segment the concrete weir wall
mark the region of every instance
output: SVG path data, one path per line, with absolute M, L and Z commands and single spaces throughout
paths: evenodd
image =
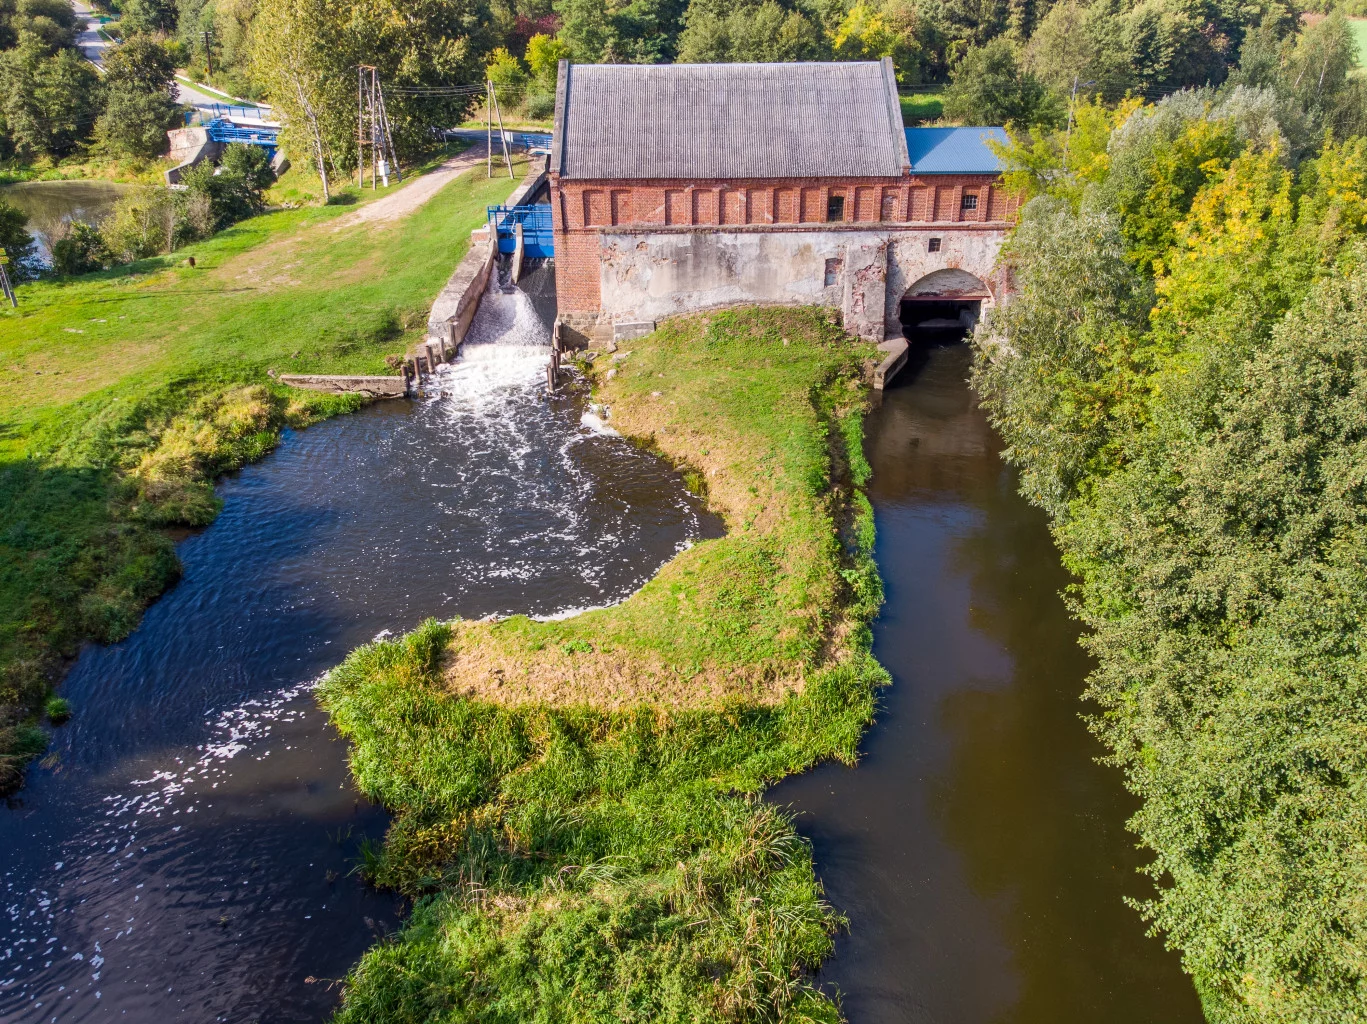
M 995 265 L 1005 232 L 999 228 L 950 231 L 934 226 L 912 229 L 793 229 L 600 232 L 600 309 L 607 320 L 659 320 L 686 312 L 737 303 L 818 304 L 841 309 L 846 329 L 873 342 L 900 333 L 900 299 L 920 280 L 938 271 L 959 270 L 984 283 L 987 306 L 1002 292 Z M 931 239 L 938 239 L 938 250 L 930 252 Z
M 487 227 L 472 232 L 470 247 L 435 300 L 429 315 L 428 330 L 431 336 L 444 339 L 459 345 L 470 325 L 497 258 L 497 240 L 493 232 Z

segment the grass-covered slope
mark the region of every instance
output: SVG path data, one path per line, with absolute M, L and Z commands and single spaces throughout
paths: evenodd
M 274 384 L 267 371 L 385 373 L 384 355 L 403 351 L 405 333 L 422 329 L 430 302 L 469 244 L 469 231 L 483 223 L 485 204 L 505 199 L 514 184 L 474 173 L 460 177 L 417 212 L 391 222 L 345 225 L 352 206 L 300 208 L 253 218 L 183 252 L 103 273 L 21 287 L 19 309 L 0 309 L 0 791 L 19 782 L 23 759 L 44 743 L 31 719 L 61 664 L 84 639 L 115 640 L 132 630 L 145 607 L 179 572 L 168 527 L 204 525 L 216 515 L 213 477 L 270 451 L 282 428 L 357 406 L 356 398 L 299 393 Z
M 353 746 L 352 767 L 362 788 L 397 812 L 389 837 L 369 866 L 376 880 L 419 898 L 403 932 L 370 952 L 350 977 L 340 1021 L 570 1022 L 585 1021 L 836 1020 L 837 1008 L 807 985 L 806 971 L 827 954 L 838 916 L 823 903 L 808 849 L 782 814 L 756 799 L 766 783 L 828 757 L 851 762 L 885 676 L 869 653 L 869 623 L 882 595 L 871 557 L 872 512 L 858 489 L 868 472 L 862 452 L 862 351 L 816 310 L 739 310 L 674 322 L 634 345 L 612 379 L 597 370 L 598 391 L 616 426 L 682 463 L 728 522 L 727 537 L 697 543 L 623 604 L 558 622 L 429 623 L 405 639 L 362 647 L 326 679 L 319 696 Z

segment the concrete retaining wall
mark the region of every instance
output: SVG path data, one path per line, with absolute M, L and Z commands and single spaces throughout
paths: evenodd
M 492 232 L 486 227 L 472 232 L 470 249 L 460 262 L 435 300 L 429 316 L 428 329 L 431 336 L 449 339 L 459 345 L 468 329 L 497 258 L 497 241 Z M 453 338 L 448 332 L 454 330 Z
M 901 298 L 916 282 L 937 271 L 958 270 L 967 278 L 983 282 L 984 305 L 990 305 L 1004 290 L 995 268 L 1005 230 L 951 231 L 927 229 L 878 230 L 822 229 L 719 230 L 601 233 L 599 284 L 603 319 L 610 322 L 659 320 L 690 311 L 741 303 L 816 304 L 840 309 L 847 331 L 874 341 L 900 334 L 899 310 Z M 939 239 L 937 252 L 930 252 L 931 239 Z

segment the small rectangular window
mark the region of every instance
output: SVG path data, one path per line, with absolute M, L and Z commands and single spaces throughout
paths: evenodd
M 978 195 L 969 193 L 962 196 L 962 209 L 967 210 L 973 210 L 977 208 Z
M 826 222 L 840 222 L 844 220 L 844 196 L 832 194 L 828 197 L 826 215 Z
M 930 238 L 928 241 L 928 252 L 935 253 L 941 250 L 941 238 Z
M 837 285 L 842 264 L 842 260 L 838 258 L 829 258 L 825 260 L 824 271 L 824 282 L 825 286 Z

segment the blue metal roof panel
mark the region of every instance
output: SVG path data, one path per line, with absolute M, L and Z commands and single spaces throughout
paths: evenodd
M 905 129 L 909 155 L 913 174 L 949 174 L 1000 173 L 1003 169 L 1000 161 L 988 144 L 989 139 L 1005 144 L 1009 141 L 1006 131 L 1000 127 L 927 127 Z

